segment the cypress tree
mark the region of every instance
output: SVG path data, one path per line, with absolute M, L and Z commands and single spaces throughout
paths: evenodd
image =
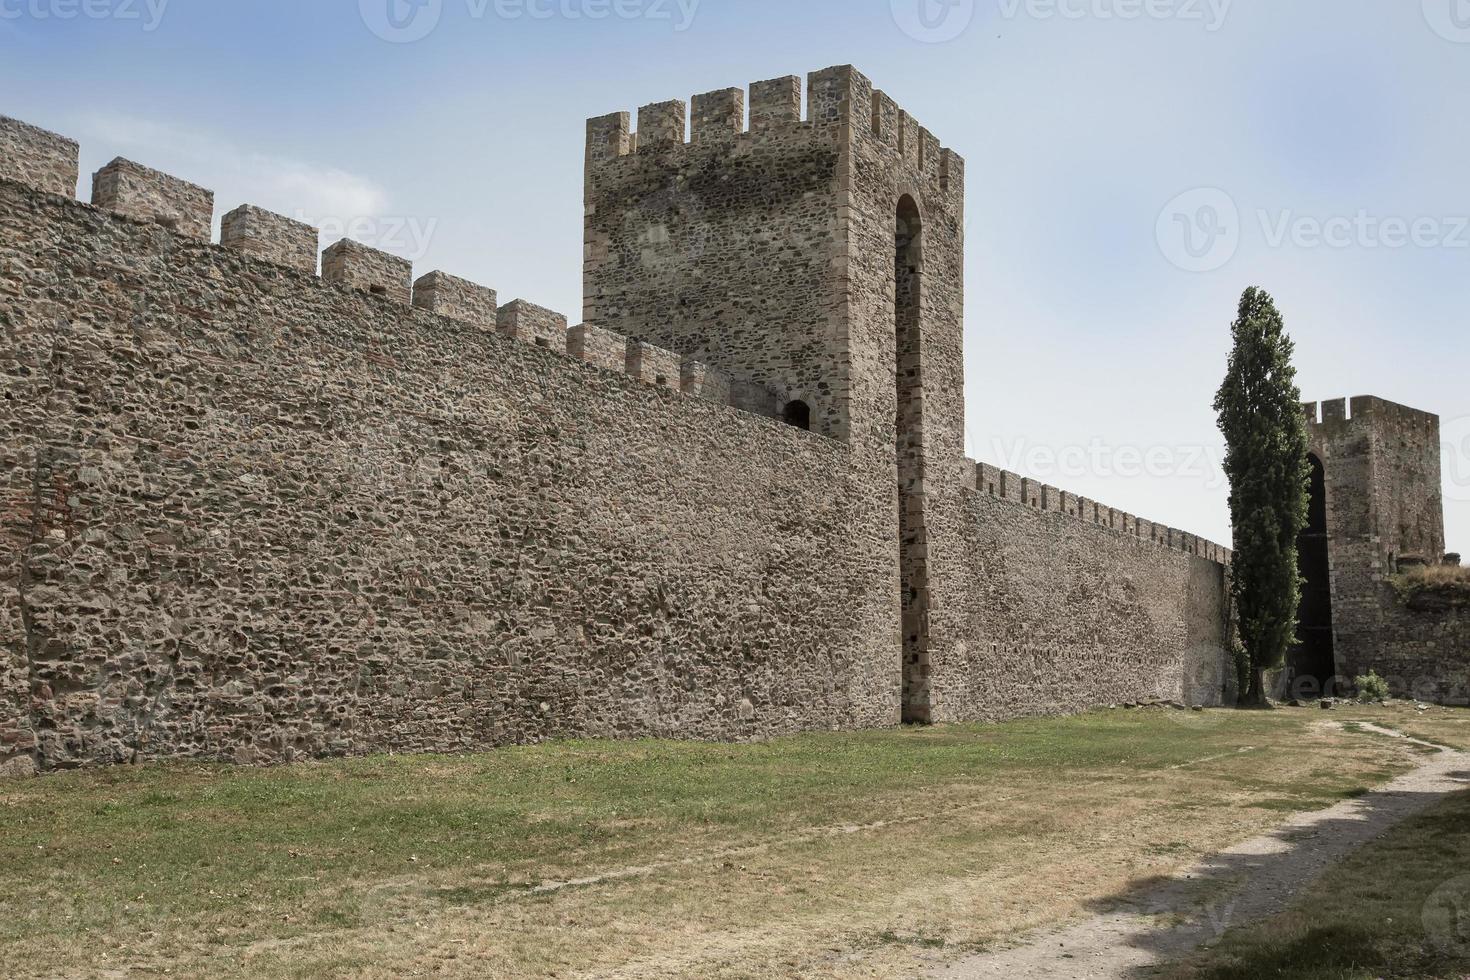
M 1254 287 L 1245 290 L 1232 331 L 1234 345 L 1226 376 L 1214 404 L 1227 447 L 1225 469 L 1230 485 L 1230 506 L 1234 531 L 1233 593 L 1241 640 L 1248 662 L 1249 686 L 1240 692 L 1243 706 L 1265 706 L 1264 672 L 1282 665 L 1296 632 L 1301 589 L 1297 553 L 1297 540 L 1307 521 L 1309 498 L 1308 434 L 1292 359 L 1295 349 L 1271 295 Z

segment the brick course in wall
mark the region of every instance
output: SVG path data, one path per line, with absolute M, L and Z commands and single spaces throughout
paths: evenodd
M 584 323 L 572 328 L 568 333 L 567 350 L 572 357 L 608 371 L 623 371 L 627 366 L 627 339 L 619 334 L 589 323 Z
M 418 279 L 413 286 L 413 304 L 416 308 L 466 322 L 486 331 L 496 329 L 498 313 L 496 290 L 435 270 Z
M 682 365 L 679 355 L 647 343 L 629 339 L 626 350 L 626 372 L 632 377 L 652 385 L 680 390 L 682 386 Z
M 254 206 L 243 205 L 223 217 L 221 227 L 221 245 L 260 259 L 309 273 L 316 273 L 318 261 L 318 232 L 312 226 Z
M 140 221 L 158 224 L 188 238 L 206 242 L 211 240 L 214 203 L 213 193 L 202 187 L 123 158 L 116 158 L 93 175 L 92 201 L 94 205 Z
M 514 340 L 560 351 L 568 350 L 568 321 L 566 316 L 546 308 L 518 299 L 500 308 L 498 316 L 498 328 L 501 335 Z M 623 365 L 610 361 L 602 365 L 614 370 L 623 370 Z
M 348 239 L 343 239 L 325 250 L 322 255 L 321 272 L 324 281 L 379 296 L 395 304 L 410 305 L 412 292 L 412 265 L 409 261 Z

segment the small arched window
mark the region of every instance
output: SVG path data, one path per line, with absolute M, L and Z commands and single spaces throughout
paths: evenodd
M 788 424 L 809 432 L 811 428 L 811 407 L 805 402 L 798 399 L 787 404 L 783 410 L 783 419 Z

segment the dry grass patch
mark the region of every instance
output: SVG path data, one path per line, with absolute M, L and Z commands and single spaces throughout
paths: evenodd
M 89 976 L 133 970 L 216 976 L 512 976 L 889 977 L 1005 941 L 1021 930 L 1081 914 L 1092 901 L 1278 824 L 1284 810 L 1317 809 L 1389 779 L 1412 765 L 1412 746 L 1348 730 L 1311 711 L 1178 713 L 1120 711 L 998 725 L 806 736 L 757 745 L 559 744 L 455 758 L 372 758 L 271 770 L 170 766 L 63 774 L 7 788 L 0 813 L 0 963 L 6 976 Z M 1431 719 L 1391 707 L 1340 712 L 1331 720 L 1415 721 L 1429 734 L 1460 738 L 1462 717 Z
M 1454 565 L 1433 565 L 1413 568 L 1394 577 L 1393 584 L 1400 595 L 1411 608 L 1430 610 L 1462 606 L 1470 603 L 1470 568 Z

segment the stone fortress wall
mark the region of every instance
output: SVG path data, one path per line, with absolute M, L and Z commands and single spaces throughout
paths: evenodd
M 0 767 L 18 770 L 177 757 L 262 762 L 375 751 L 458 751 L 562 737 L 735 739 L 896 724 L 921 696 L 927 721 L 990 719 L 1159 697 L 1218 704 L 1228 683 L 1226 549 L 963 458 L 960 350 L 962 164 L 851 68 L 811 75 L 806 121 L 791 116 L 792 80 L 756 84 L 750 133 L 740 132 L 734 96 L 696 100 L 694 146 L 683 142 L 675 109 L 647 109 L 637 135 L 615 118 L 589 123 L 589 189 L 614 159 L 697 160 L 717 128 L 722 164 L 701 164 L 715 184 L 730 160 L 757 161 L 784 202 L 826 201 L 783 230 L 746 211 L 758 179 L 711 211 L 740 232 L 708 237 L 716 247 L 809 242 L 814 253 L 793 258 L 788 310 L 731 309 L 750 295 L 725 289 L 723 258 L 691 264 L 648 224 L 690 205 L 684 194 L 637 198 L 612 219 L 602 190 L 589 190 L 588 323 L 573 327 L 557 313 L 437 271 L 413 281 L 408 263 L 349 241 L 328 248 L 317 277 L 312 229 L 249 205 L 226 215 L 220 245 L 211 244 L 212 194 L 127 160 L 103 168 L 91 206 L 74 201 L 77 144 L 7 119 L 0 123 L 0 322 L 3 326 L 0 513 Z M 911 199 L 926 228 L 925 257 L 894 266 L 893 191 Z M 895 308 L 913 279 L 915 338 L 895 345 Z M 635 261 L 662 285 L 643 292 L 599 263 Z M 742 326 L 776 312 L 767 351 Z M 786 415 L 795 394 L 811 399 L 810 432 Z M 716 298 L 682 287 L 682 274 L 707 276 Z M 678 297 L 711 304 L 682 321 Z
M 849 443 L 855 464 L 869 469 L 897 512 L 898 593 L 904 650 L 903 716 L 910 721 L 940 721 L 1002 716 L 1022 704 L 1063 711 L 1157 692 L 1179 698 L 1183 677 L 1222 677 L 1226 551 L 1192 536 L 1093 505 L 1052 488 L 1009 475 L 1008 490 L 979 501 L 980 467 L 964 457 L 963 312 L 965 161 L 850 65 L 811 74 L 802 119 L 802 80 L 792 77 L 756 82 L 746 91 L 729 89 L 672 101 L 642 107 L 634 135 L 629 112 L 589 120 L 586 169 L 585 317 L 713 363 L 762 394 L 757 410 L 784 415 L 793 405 L 817 432 Z M 1155 566 L 1124 570 L 1138 549 L 1194 555 Z M 1191 605 L 1195 572 L 1214 585 L 1208 614 Z M 1098 588 L 1110 568 L 1126 596 Z M 1102 668 L 1080 667 L 1081 650 L 1096 650 Z M 1001 545 L 1014 546 L 1027 560 L 1007 563 Z M 1192 683 L 1214 703 L 1221 686 Z M 1005 525 L 1003 539 L 978 532 Z
M 1394 586 L 1394 577 L 1412 565 L 1437 565 L 1446 556 L 1440 425 L 1438 416 L 1371 396 L 1304 404 L 1314 461 L 1322 467 L 1333 649 L 1338 686 L 1373 671 L 1386 678 L 1397 695 L 1456 704 L 1470 704 L 1470 615 L 1463 604 L 1408 603 Z

